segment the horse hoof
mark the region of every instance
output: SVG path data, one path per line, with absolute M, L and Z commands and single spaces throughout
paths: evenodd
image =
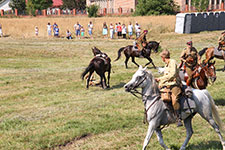
M 110 88 L 109 84 L 107 87 L 108 88 Z

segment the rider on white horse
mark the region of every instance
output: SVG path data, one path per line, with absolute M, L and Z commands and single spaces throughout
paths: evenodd
M 175 113 L 177 120 L 177 125 L 178 127 L 183 125 L 181 121 L 180 109 L 179 98 L 180 98 L 182 93 L 181 88 L 181 80 L 179 76 L 179 70 L 177 67 L 176 62 L 174 59 L 170 59 L 170 52 L 166 49 L 167 50 L 163 50 L 160 54 L 161 57 L 163 62 L 165 62 L 165 67 L 164 74 L 162 77 L 154 79 L 158 82 L 159 82 L 159 87 L 160 89 L 164 88 L 168 88 L 171 91 L 172 95 L 172 105 L 175 112 Z

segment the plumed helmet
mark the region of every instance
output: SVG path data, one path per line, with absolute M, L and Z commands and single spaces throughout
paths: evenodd
M 144 30 L 144 33 L 148 33 L 148 30 Z
M 192 41 L 188 41 L 186 44 L 188 45 L 192 45 Z

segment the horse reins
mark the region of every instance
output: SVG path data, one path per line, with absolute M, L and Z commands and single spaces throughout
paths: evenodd
M 143 80 L 136 85 L 135 85 L 133 89 L 129 91 L 131 94 L 140 99 L 144 96 L 146 95 L 144 95 L 135 88 L 137 87 L 143 83 L 146 79 L 148 77 L 145 76 Z M 136 94 L 140 94 L 142 97 L 137 96 Z M 146 74 L 145 72 L 144 76 Z
M 149 97 L 146 95 L 144 95 L 135 88 L 137 87 L 143 83 L 147 77 L 145 76 L 143 80 L 136 85 L 135 85 L 134 89 L 130 90 L 129 92 L 136 97 L 140 99 L 143 97 Z M 147 114 L 148 110 L 155 104 L 156 100 L 157 102 L 160 98 L 160 96 L 157 96 L 155 100 L 149 105 L 147 109 L 145 107 L 144 112 L 145 110 L 144 115 L 143 123 L 145 124 L 147 120 Z M 136 94 L 140 94 L 142 97 L 137 96 Z
M 144 115 L 145 113 L 145 119 L 144 117 L 143 123 L 145 124 L 147 120 L 147 113 L 148 111 L 155 103 L 157 101 L 160 99 L 160 96 L 157 96 L 156 98 L 147 109 L 143 109 L 145 110 Z

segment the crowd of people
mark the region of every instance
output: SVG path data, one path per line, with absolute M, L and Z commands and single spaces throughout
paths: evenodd
M 140 26 L 137 21 L 134 26 L 131 22 L 126 26 L 123 22 L 123 24 L 119 22 L 114 24 L 112 23 L 109 24 L 109 27 L 105 21 L 102 26 L 102 36 L 103 38 L 118 39 L 131 39 L 138 38 L 141 34 L 142 31 Z M 74 30 L 74 36 L 72 36 L 73 31 L 72 33 L 68 28 L 66 31 L 66 38 L 69 39 L 73 39 L 74 37 L 78 39 L 83 39 L 87 37 L 93 39 L 93 32 L 94 26 L 91 20 L 86 27 L 88 35 L 85 35 L 85 27 L 78 22 L 73 26 Z M 47 34 L 50 38 L 53 34 L 54 37 L 60 37 L 59 31 L 59 27 L 55 21 L 53 25 L 50 24 L 52 23 L 48 22 L 47 27 Z M 35 35 L 38 36 L 39 34 L 39 29 L 36 25 L 35 27 Z
M 123 24 L 119 22 L 114 24 L 112 23 L 111 22 L 108 26 L 106 22 L 104 22 L 102 26 L 102 36 L 103 38 L 118 39 L 136 39 L 140 36 L 142 31 L 141 27 L 137 21 L 134 26 L 131 21 L 129 24 L 127 25 L 123 23 Z M 67 29 L 65 34 L 61 34 L 62 35 L 66 35 L 66 38 L 69 39 L 77 38 L 78 39 L 90 38 L 93 39 L 93 34 L 94 26 L 91 20 L 86 27 L 82 25 L 78 22 L 73 26 L 74 30 L 75 31 L 69 31 L 71 30 Z M 60 29 L 57 23 L 55 21 L 52 25 L 49 21 L 47 24 L 47 33 L 48 37 L 65 37 L 60 35 Z M 36 25 L 34 30 L 35 36 L 39 36 L 39 27 L 37 26 Z M 4 36 L 3 35 L 2 29 L 2 25 L 0 23 L 0 37 Z M 87 30 L 87 32 L 84 31 Z
M 121 39 L 132 39 L 135 34 L 136 38 L 138 38 L 139 37 L 141 33 L 141 28 L 140 26 L 137 21 L 133 27 L 133 24 L 130 22 L 127 26 L 123 23 L 122 25 L 119 21 L 117 24 L 116 22 L 114 26 L 113 23 L 110 23 L 109 28 L 108 27 L 105 21 L 103 24 L 103 28 L 102 33 L 104 38 L 108 38 L 108 30 L 109 32 L 109 37 L 112 39 L 116 38 Z

